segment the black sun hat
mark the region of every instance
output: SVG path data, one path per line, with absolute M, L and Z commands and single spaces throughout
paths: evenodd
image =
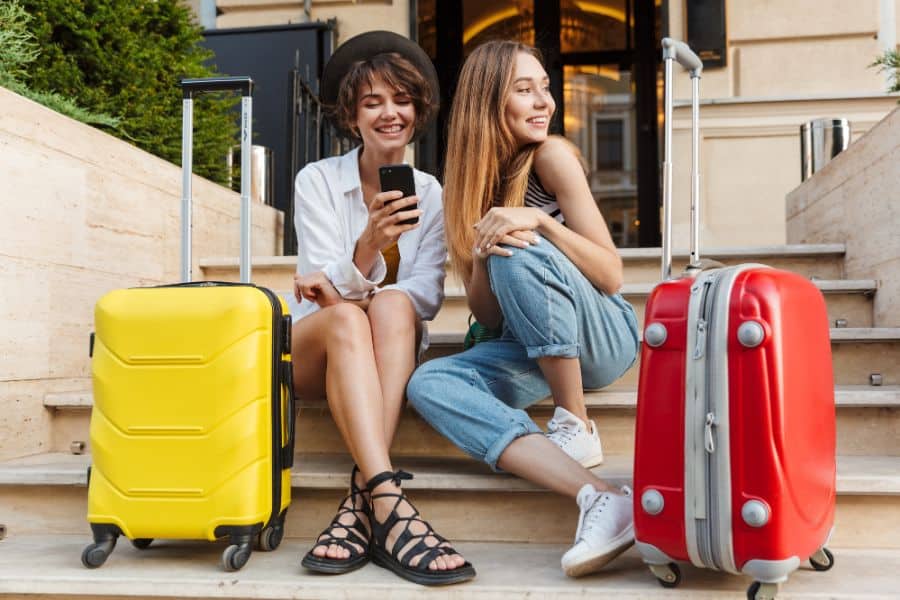
M 338 99 L 341 82 L 354 64 L 383 53 L 397 53 L 406 59 L 422 74 L 432 91 L 433 98 L 440 99 L 438 76 L 431 60 L 422 48 L 412 40 L 390 31 L 377 30 L 367 32 L 354 36 L 339 46 L 325 65 L 320 84 L 320 99 L 327 106 L 334 106 Z

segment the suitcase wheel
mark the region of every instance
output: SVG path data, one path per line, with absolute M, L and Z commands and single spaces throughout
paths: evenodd
M 830 550 L 824 547 L 823 547 L 809 558 L 811 566 L 817 571 L 826 571 L 832 568 L 834 564 L 834 557 Z
M 90 543 L 83 551 L 81 557 L 82 564 L 89 569 L 97 568 L 104 564 L 106 560 L 116 545 L 116 537 L 100 542 Z
M 257 548 L 262 551 L 268 552 L 273 551 L 278 548 L 284 536 L 284 525 L 286 517 L 286 508 L 277 518 L 273 519 L 271 523 L 261 531 L 257 537 Z
M 149 548 L 153 541 L 153 538 L 136 538 L 131 541 L 132 546 L 137 549 L 142 550 Z
M 243 543 L 239 544 L 231 544 L 225 549 L 222 555 L 222 563 L 224 570 L 230 572 L 237 571 L 245 566 L 249 559 L 252 551 L 249 543 Z
M 667 588 L 673 588 L 679 585 L 681 581 L 681 572 L 679 566 L 673 562 L 665 565 L 650 565 L 650 569 L 662 587 Z
M 283 525 L 279 524 L 278 525 L 267 527 L 260 532 L 258 542 L 258 546 L 259 550 L 267 552 L 277 549 L 283 539 L 284 531 Z
M 774 600 L 776 599 L 779 587 L 777 583 L 764 583 L 756 581 L 747 589 L 747 600 Z

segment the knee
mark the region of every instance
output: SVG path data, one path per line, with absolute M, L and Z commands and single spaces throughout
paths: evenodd
M 512 255 L 507 257 L 495 255 L 491 255 L 488 260 L 488 269 L 492 287 L 496 289 L 519 289 L 532 285 L 536 282 L 542 281 L 548 254 L 541 248 L 534 246 L 528 248 L 515 250 Z
M 367 342 L 371 345 L 371 336 L 366 313 L 356 305 L 344 302 L 326 308 L 329 312 L 329 341 L 339 344 L 341 348 L 347 348 L 362 342 Z
M 443 396 L 440 392 L 441 387 L 446 385 L 446 379 L 449 373 L 443 365 L 443 359 L 435 359 L 424 363 L 415 370 L 407 385 L 406 392 L 408 403 L 421 414 L 425 415 Z
M 398 333 L 415 329 L 416 315 L 413 305 L 406 293 L 396 290 L 388 290 L 377 294 L 372 298 L 368 310 L 368 318 L 374 329 L 385 332 Z

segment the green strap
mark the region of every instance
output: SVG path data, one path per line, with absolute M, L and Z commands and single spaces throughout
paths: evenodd
M 502 325 L 497 328 L 489 328 L 474 320 L 474 316 L 470 313 L 469 318 L 469 328 L 464 339 L 463 346 L 465 350 L 469 349 L 478 343 L 493 339 L 499 338 L 502 333 Z

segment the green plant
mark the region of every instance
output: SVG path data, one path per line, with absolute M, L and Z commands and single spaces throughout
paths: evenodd
M 88 123 L 110 127 L 117 127 L 119 120 L 106 114 L 87 110 L 77 105 L 72 99 L 51 91 L 37 91 L 30 89 L 26 82 L 28 78 L 28 66 L 38 58 L 40 51 L 33 35 L 27 27 L 31 17 L 16 0 L 0 0 L 0 85 L 73 118 Z
M 896 92 L 900 91 L 900 51 L 895 49 L 885 51 L 883 55 L 870 65 L 870 67 L 878 67 L 879 72 L 888 72 L 890 75 L 889 80 L 890 82 L 888 92 Z
M 202 35 L 200 27 L 193 22 L 191 10 L 180 0 L 19 0 L 33 18 L 29 27 L 40 45 L 41 53 L 30 68 L 29 84 L 33 89 L 58 92 L 73 97 L 84 107 L 118 116 L 121 124 L 111 133 L 128 140 L 145 150 L 178 165 L 181 158 L 181 95 L 176 83 L 183 77 L 202 77 L 216 75 L 215 70 L 205 64 L 213 54 L 199 45 Z M 229 181 L 224 157 L 237 135 L 236 119 L 232 111 L 238 100 L 235 96 L 206 95 L 195 100 L 194 127 L 194 172 L 224 184 Z

